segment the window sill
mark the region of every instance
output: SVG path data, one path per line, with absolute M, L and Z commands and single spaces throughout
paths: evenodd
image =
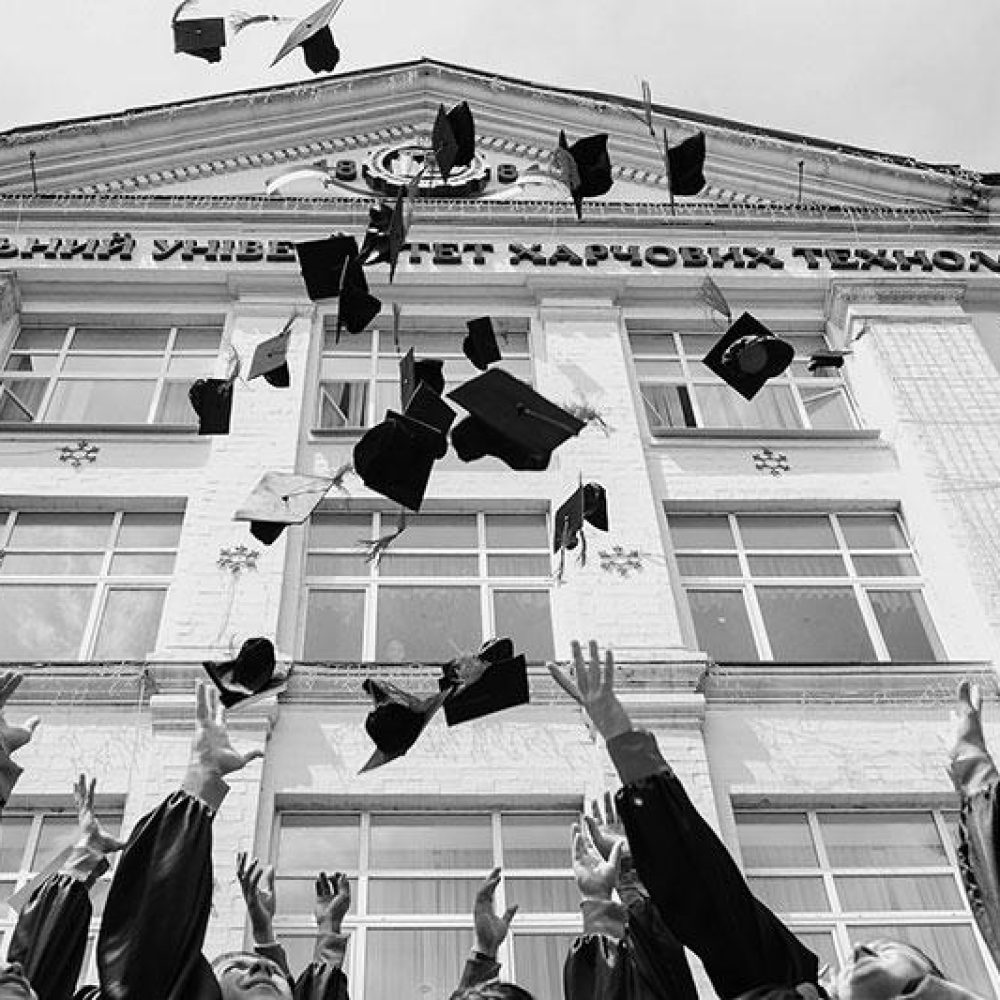
M 360 437 L 367 432 L 370 428 L 366 427 L 346 427 L 342 428 L 311 428 L 309 431 L 310 436 L 314 438 L 351 438 Z
M 0 435 L 32 436 L 46 438 L 58 438 L 73 437 L 89 439 L 117 435 L 130 436 L 143 435 L 200 438 L 196 426 L 172 424 L 65 424 L 4 422 L 0 421 Z
M 663 428 L 651 430 L 651 435 L 655 442 L 677 439 L 746 439 L 771 441 L 778 440 L 800 440 L 809 441 L 826 440 L 840 442 L 851 442 L 875 440 L 880 439 L 880 431 L 875 429 L 854 429 L 832 430 L 747 428 Z

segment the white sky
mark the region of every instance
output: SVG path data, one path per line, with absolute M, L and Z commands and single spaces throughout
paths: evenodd
M 1000 79 L 995 56 L 1000 35 L 1000 0 L 557 0 L 347 0 L 332 24 L 342 55 L 338 73 L 424 56 L 541 82 L 639 97 L 639 79 L 649 78 L 657 103 L 942 163 L 959 163 L 971 169 L 1000 171 Z M 231 41 L 218 65 L 173 53 L 170 20 L 175 0 L 0 0 L 0 129 L 310 78 L 298 51 L 273 70 L 268 67 L 289 26 L 253 27 Z M 235 9 L 302 16 L 320 5 L 320 0 L 202 0 L 188 16 L 225 14 Z

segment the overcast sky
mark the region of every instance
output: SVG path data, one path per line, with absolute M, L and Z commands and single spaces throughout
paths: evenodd
M 425 56 L 532 80 L 639 97 L 639 79 L 648 78 L 658 103 L 971 169 L 1000 171 L 1000 79 L 996 55 L 1000 38 L 1000 0 L 638 0 L 346 0 L 332 26 L 343 56 L 338 71 L 348 71 Z M 253 27 L 231 41 L 220 64 L 173 54 L 170 20 L 176 0 L 1 0 L 3 17 L 0 39 L 0 129 L 309 78 L 299 52 L 272 70 L 269 65 L 289 26 Z M 321 0 L 201 0 L 194 11 L 207 16 L 242 10 L 302 16 L 310 12 Z

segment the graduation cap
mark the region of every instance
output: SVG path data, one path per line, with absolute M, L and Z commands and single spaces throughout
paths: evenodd
M 457 166 L 465 167 L 470 165 L 475 154 L 475 128 L 472 114 L 467 102 L 464 101 L 446 113 L 443 105 L 440 104 L 432 131 L 432 146 L 437 167 L 446 181 L 450 172 Z
M 309 299 L 315 301 L 337 297 L 339 293 L 347 262 L 359 254 L 355 237 L 341 234 L 318 240 L 302 242 L 294 244 Z
M 791 363 L 794 357 L 794 347 L 776 336 L 749 313 L 744 312 L 713 347 L 703 359 L 704 364 L 748 400 L 752 399 L 768 379 L 781 374 Z
M 296 317 L 292 315 L 278 334 L 259 343 L 255 348 L 247 381 L 262 375 L 272 387 L 284 388 L 290 386 L 290 375 L 287 363 L 287 354 L 292 325 Z
M 179 14 L 194 1 L 185 0 L 175 9 L 172 20 L 175 53 L 189 54 L 213 63 L 221 61 L 221 50 L 226 44 L 225 19 L 220 17 L 189 19 L 180 19 Z
M 245 706 L 266 696 L 277 692 L 286 686 L 287 677 L 274 678 L 275 664 L 275 651 L 271 641 L 263 637 L 255 637 L 245 640 L 238 654 L 234 659 L 222 662 L 204 661 L 203 666 L 220 693 L 220 699 L 224 707 L 229 708 L 239 705 Z
M 297 47 L 302 47 L 307 66 L 313 73 L 332 72 L 339 61 L 340 53 L 334 41 L 329 23 L 344 0 L 330 0 L 301 21 L 293 28 L 271 63 L 272 67 L 284 58 Z
M 266 472 L 252 490 L 244 504 L 233 515 L 233 520 L 250 521 L 250 533 L 265 545 L 271 545 L 287 526 L 304 522 L 318 505 L 335 482 L 331 477 L 273 472 Z
M 463 340 L 462 347 L 464 354 L 478 370 L 485 371 L 490 363 L 501 360 L 501 355 L 490 317 L 481 317 L 467 321 L 468 334 Z
M 843 367 L 844 363 L 844 358 L 849 352 L 831 349 L 822 349 L 812 354 L 808 364 L 807 371 L 821 375 L 824 374 L 820 369 L 830 368 L 835 369 L 839 369 Z
M 400 376 L 402 405 L 405 410 L 420 383 L 426 384 L 433 392 L 439 396 L 443 393 L 445 382 L 443 372 L 444 361 L 437 359 L 416 359 L 412 346 L 400 361 Z
M 699 132 L 674 147 L 667 147 L 667 162 L 671 195 L 692 196 L 698 194 L 706 184 L 703 170 L 706 152 L 704 132 Z M 664 131 L 664 146 L 668 145 Z
M 372 696 L 375 706 L 365 719 L 365 728 L 377 748 L 358 773 L 363 773 L 382 766 L 392 760 L 404 755 L 414 744 L 433 716 L 451 694 L 451 688 L 425 698 L 420 698 L 405 691 L 388 681 L 378 681 L 368 678 L 363 683 L 363 689 Z
M 360 252 L 362 265 L 370 265 L 388 262 L 390 270 L 389 275 L 391 284 L 394 277 L 399 255 L 405 243 L 408 227 L 406 218 L 405 189 L 401 188 L 397 194 L 395 203 L 391 206 L 384 202 L 370 208 L 370 219 Z
M 575 206 L 578 219 L 582 219 L 582 200 L 587 197 L 596 197 L 607 193 L 613 185 L 610 160 L 607 148 L 608 134 L 601 134 L 582 138 L 569 147 L 564 131 L 560 131 L 559 144 L 555 154 L 555 163 L 561 178 L 569 189 Z
M 199 435 L 228 435 L 230 430 L 230 421 L 233 402 L 233 379 L 208 378 L 196 380 L 190 387 L 188 392 L 189 400 L 199 419 Z
M 551 451 L 582 430 L 585 423 L 539 394 L 529 385 L 499 368 L 492 368 L 455 389 L 447 395 L 472 414 L 457 425 L 452 433 L 452 443 L 461 460 L 468 463 L 488 454 L 498 457 L 514 470 L 542 470 L 548 467 Z
M 361 333 L 381 311 L 382 301 L 369 293 L 368 286 L 359 257 L 356 255 L 348 259 L 344 268 L 339 297 L 335 340 L 339 340 L 340 331 L 345 327 L 351 335 Z
M 562 549 L 575 549 L 585 522 L 602 531 L 608 531 L 609 525 L 606 491 L 602 485 L 595 483 L 581 483 L 577 490 L 557 510 L 554 521 L 553 552 L 557 553 Z
M 420 382 L 402 414 L 389 410 L 381 423 L 371 428 L 356 444 L 353 454 L 354 468 L 367 487 L 413 511 L 419 511 L 434 462 L 445 455 L 448 446 L 447 433 L 455 417 L 455 411 L 425 383 Z
M 443 703 L 447 725 L 452 726 L 530 702 L 525 656 L 514 654 L 511 639 L 489 639 L 474 657 L 463 657 L 442 666 L 443 675 L 438 682 L 442 691 L 452 690 L 452 695 Z

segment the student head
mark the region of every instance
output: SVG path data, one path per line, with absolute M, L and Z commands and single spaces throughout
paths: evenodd
M 25 976 L 21 964 L 16 963 L 0 963 L 0 1000 L 37 1000 L 37 996 Z
M 450 1000 L 536 1000 L 531 993 L 512 983 L 494 980 L 463 988 L 456 991 L 451 995 Z
M 220 986 L 222 1000 L 292 1000 L 292 989 L 283 971 L 275 962 L 261 955 L 245 952 L 230 952 L 217 957 L 211 965 Z
M 914 946 L 904 942 L 888 939 L 877 939 L 866 943 L 855 945 L 850 958 L 835 977 L 831 991 L 838 1000 L 891 1000 L 918 991 L 922 1000 L 976 1000 L 976 995 L 949 981 L 931 958 Z

